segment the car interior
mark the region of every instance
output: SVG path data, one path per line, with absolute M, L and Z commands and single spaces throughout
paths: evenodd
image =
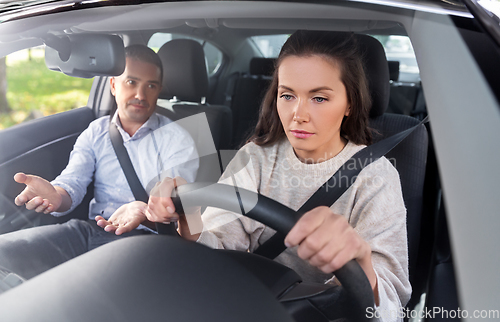
M 78 43 L 85 43 L 79 36 L 85 35 L 91 43 L 102 36 L 104 40 L 120 38 L 125 45 L 137 43 L 147 44 L 155 33 L 167 33 L 175 36 L 157 48 L 164 67 L 163 88 L 158 101 L 157 112 L 175 121 L 201 113 L 206 116 L 218 154 L 201 158 L 197 182 L 216 182 L 231 157 L 221 159 L 220 155 L 230 156 L 244 144 L 255 126 L 262 98 L 272 76 L 276 57 L 266 57 L 251 38 L 255 36 L 288 35 L 301 28 L 339 31 L 354 30 L 363 52 L 373 104 L 370 114 L 370 124 L 376 142 L 416 125 L 427 116 L 426 103 L 420 78 L 404 78 L 399 69 L 404 63 L 387 57 L 384 47 L 376 36 L 407 35 L 404 25 L 385 20 L 382 12 L 376 21 L 338 19 L 342 13 L 335 13 L 337 19 L 296 19 L 282 18 L 277 21 L 263 18 L 185 19 L 173 19 L 176 13 L 175 8 L 164 19 L 152 9 L 146 12 L 154 18 L 131 31 L 123 22 L 117 23 L 114 30 L 106 30 L 104 22 L 93 27 L 90 22 L 83 22 L 74 29 Z M 414 309 L 419 305 L 442 307 L 451 310 L 460 307 L 443 197 L 430 123 L 426 122 L 386 155 L 399 171 L 407 213 L 410 277 L 413 293 L 407 307 Z M 16 206 L 13 201 L 23 188 L 11 180 L 14 174 L 21 171 L 52 179 L 64 169 L 76 137 L 96 118 L 113 113 L 117 107 L 109 88 L 109 77 L 117 71 L 108 70 L 101 72 L 89 71 L 94 77 L 87 105 L 79 108 L 20 124 L 0 132 L 0 187 L 2 211 L 0 215 L 0 234 L 28 227 L 58 223 L 74 218 L 86 219 L 93 188 L 89 186 L 87 196 L 72 214 L 63 218 L 41 215 Z M 57 61 L 61 56 L 60 39 L 66 39 L 58 33 L 54 38 L 45 41 L 49 53 L 46 59 L 48 68 L 76 76 L 88 76 L 73 66 L 79 65 L 78 59 Z M 288 301 L 288 309 L 297 321 L 325 321 L 324 313 L 318 313 L 316 296 L 328 290 L 315 291 L 308 297 L 300 298 L 300 302 Z M 290 286 L 301 281 L 292 272 L 276 271 L 287 278 L 269 281 L 269 276 L 245 263 L 261 282 L 268 285 L 278 299 L 283 298 Z M 220 50 L 222 58 L 216 68 L 210 71 L 205 44 L 210 44 Z M 111 55 L 108 65 L 119 66 L 121 60 L 111 61 L 121 51 L 117 42 L 116 55 Z M 75 49 L 83 52 L 98 44 Z M 350 8 L 354 15 L 358 9 Z

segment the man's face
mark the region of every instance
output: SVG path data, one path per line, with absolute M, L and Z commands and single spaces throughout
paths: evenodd
M 111 78 L 110 82 L 111 86 L 111 92 L 115 97 L 117 105 L 117 111 L 123 126 L 134 125 L 140 126 L 147 121 L 150 116 L 154 113 L 158 97 L 161 90 L 161 71 L 156 65 L 131 58 L 126 58 L 126 65 L 124 73 L 120 76 Z

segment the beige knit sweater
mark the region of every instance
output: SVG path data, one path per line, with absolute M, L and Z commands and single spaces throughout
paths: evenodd
M 381 158 L 363 169 L 353 184 L 331 207 L 334 213 L 344 216 L 362 238 L 370 244 L 372 251 L 372 260 L 377 279 L 380 303 L 377 308 L 381 315 L 395 316 L 401 306 L 406 304 L 411 294 L 411 288 L 408 278 L 408 261 L 406 223 L 406 214 L 398 172 L 386 158 Z M 311 197 L 313 193 L 335 173 L 339 167 L 363 147 L 349 142 L 338 155 L 325 161 L 312 164 L 301 162 L 296 156 L 288 140 L 284 139 L 278 143 L 267 147 L 258 146 L 252 143 L 247 144 L 239 151 L 226 170 L 219 182 L 235 185 L 259 193 L 297 210 Z M 247 251 L 253 251 L 276 232 L 272 229 L 246 217 L 215 208 L 207 208 L 203 215 L 204 229 L 198 241 L 210 247 Z M 306 281 L 327 283 L 335 282 L 335 278 L 330 274 L 326 274 L 299 258 L 296 253 L 296 249 L 292 248 L 285 251 L 275 260 L 293 269 Z M 396 317 L 382 320 L 398 320 Z

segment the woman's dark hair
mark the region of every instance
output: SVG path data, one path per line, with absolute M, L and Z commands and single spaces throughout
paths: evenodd
M 278 77 L 278 70 L 281 63 L 284 59 L 290 56 L 306 57 L 316 55 L 331 61 L 339 67 L 341 75 L 341 80 L 345 87 L 349 106 L 349 115 L 343 118 L 340 135 L 356 144 L 371 144 L 371 133 L 368 127 L 368 118 L 371 105 L 371 98 L 367 79 L 364 68 L 362 55 L 358 48 L 357 42 L 353 33 L 318 31 L 295 31 L 288 39 L 283 46 L 276 62 L 272 80 L 261 105 L 259 119 L 254 133 L 246 142 L 253 142 L 258 145 L 267 145 L 275 143 L 286 136 L 277 111 Z
M 160 70 L 160 81 L 164 80 L 163 79 L 163 68 L 161 60 L 159 56 L 150 48 L 144 45 L 139 44 L 131 45 L 125 48 L 125 57 L 128 58 L 134 59 L 157 66 Z

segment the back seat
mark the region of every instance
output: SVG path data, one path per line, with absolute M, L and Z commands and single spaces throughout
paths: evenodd
M 233 129 L 234 127 L 233 139 L 231 143 L 232 148 L 236 149 L 242 146 L 254 129 L 258 119 L 259 111 L 262 100 L 272 78 L 274 67 L 275 59 L 271 58 L 267 58 L 253 57 L 250 63 L 249 73 L 240 74 L 235 83 L 231 101 L 231 107 L 233 118 Z
M 208 77 L 204 54 L 202 46 L 196 41 L 188 39 L 175 39 L 166 43 L 159 49 L 158 54 L 162 62 L 164 71 L 163 80 L 163 87 L 157 103 L 158 107 L 157 112 L 170 118 L 175 121 L 185 117 L 205 112 L 216 149 L 229 149 L 232 135 L 232 115 L 231 110 L 228 106 L 218 105 L 210 105 L 206 103 L 206 97 L 208 93 Z
M 397 114 L 412 116 L 422 120 L 426 114 L 425 100 L 424 100 L 422 88 L 420 82 L 415 82 L 401 81 L 399 71 L 400 64 L 399 61 L 388 61 L 390 78 L 390 97 L 387 112 Z
M 175 121 L 197 114 L 204 113 L 207 119 L 215 149 L 210 148 L 210 143 L 207 139 L 205 131 L 197 124 L 184 124 L 180 122 L 193 138 L 197 147 L 200 156 L 199 160 L 200 164 L 197 175 L 196 182 L 217 182 L 222 173 L 222 164 L 218 157 L 222 150 L 229 150 L 233 131 L 232 124 L 232 112 L 228 106 L 220 105 L 210 105 L 206 103 L 206 97 L 209 91 L 207 70 L 203 48 L 198 42 L 188 39 L 175 39 L 166 43 L 159 49 L 158 54 L 162 62 L 164 71 L 162 91 L 157 102 L 157 112 Z

